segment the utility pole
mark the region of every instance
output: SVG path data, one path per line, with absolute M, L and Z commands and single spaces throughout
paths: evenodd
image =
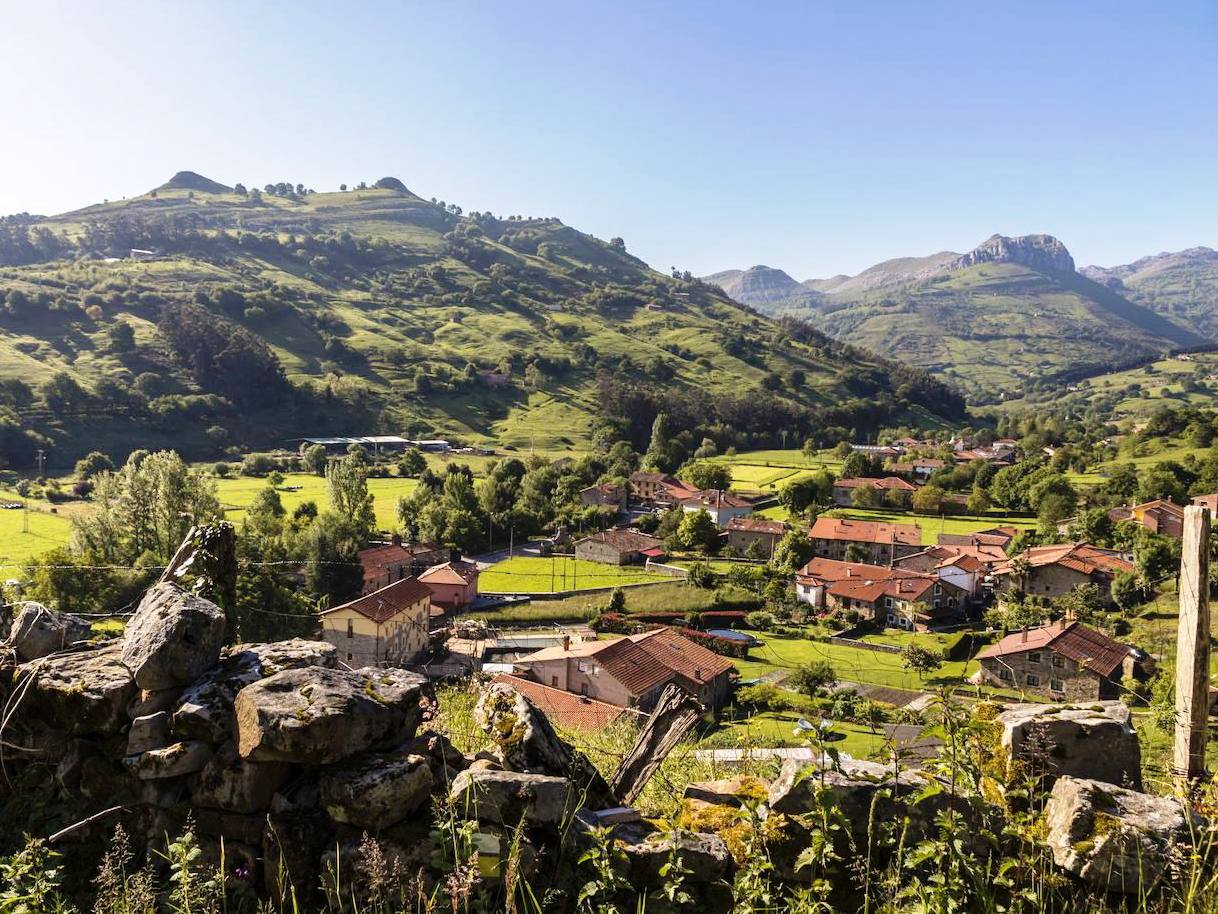
M 1209 565 L 1210 517 L 1207 508 L 1187 505 L 1184 510 L 1184 525 L 1179 590 L 1178 642 L 1176 659 L 1175 722 L 1173 752 L 1173 772 L 1182 793 L 1205 775 L 1208 706 L 1210 621 L 1209 608 Z
M 36 459 L 38 467 L 38 477 L 41 478 L 45 476 L 45 451 L 40 447 L 36 452 Z

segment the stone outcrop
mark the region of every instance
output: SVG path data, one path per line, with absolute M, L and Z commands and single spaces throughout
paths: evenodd
M 1057 864 L 1102 891 L 1133 895 L 1148 891 L 1161 880 L 1172 864 L 1184 862 L 1201 821 L 1176 798 L 1151 796 L 1101 781 L 1062 776 L 1055 783 L 1046 808 L 1047 840 Z
M 571 817 L 581 804 L 580 794 L 576 786 L 566 778 L 517 772 L 468 769 L 454 777 L 450 790 L 450 799 L 462 817 L 510 827 L 524 821 L 532 826 L 555 829 Z
M 312 667 L 285 671 L 242 688 L 235 701 L 238 753 L 244 758 L 259 761 L 293 761 L 316 765 L 330 764 L 371 749 L 395 745 L 413 737 L 429 708 L 427 679 L 404 670 L 368 668 L 352 672 Z
M 124 630 L 122 654 L 124 662 L 131 668 L 136 684 L 144 690 L 164 690 L 189 684 L 215 665 L 223 645 L 226 622 L 224 612 L 216 605 L 171 583 L 163 583 L 155 586 L 146 593 Z
M 47 656 L 18 667 L 18 676 L 33 678 L 23 700 L 23 713 L 46 725 L 72 735 L 98 734 L 105 735 L 116 733 L 127 722 L 126 707 L 136 693 L 136 685 L 129 669 L 122 659 L 122 646 L 116 642 L 76 653 Z
M 1073 259 L 1066 247 L 1052 235 L 1040 234 L 1012 237 L 995 234 L 972 250 L 953 261 L 949 268 L 955 270 L 985 263 L 1015 263 L 1038 270 L 1049 270 L 1063 272 L 1072 272 L 1076 269 Z
M 1011 759 L 1023 765 L 1028 773 L 1051 780 L 1065 775 L 1090 778 L 1124 786 L 1141 787 L 1141 752 L 1130 709 L 1119 701 L 1104 701 L 1075 706 L 1053 705 L 1018 705 L 1003 712 L 998 718 L 1002 728 L 1001 743 Z
M 374 830 L 394 825 L 429 801 L 434 781 L 428 760 L 420 755 L 392 753 L 370 755 L 350 760 L 338 770 L 324 774 L 320 782 L 321 799 L 326 810 L 335 821 Z
M 8 635 L 7 642 L 13 649 L 20 661 L 32 661 L 66 649 L 90 638 L 90 624 L 85 620 L 71 614 L 55 612 L 38 603 L 31 602 L 25 604 L 14 620 Z

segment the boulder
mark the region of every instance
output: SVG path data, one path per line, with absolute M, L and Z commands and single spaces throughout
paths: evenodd
M 128 705 L 127 714 L 132 719 L 158 713 L 163 711 L 172 712 L 179 701 L 183 690 L 179 688 L 158 690 L 138 690 L 136 695 Z
M 374 753 L 348 760 L 322 776 L 319 783 L 322 803 L 335 821 L 374 831 L 396 824 L 428 802 L 434 782 L 428 760 L 419 754 Z
M 688 882 L 705 883 L 731 879 L 734 868 L 734 861 L 724 841 L 717 836 L 703 833 L 684 833 L 676 840 L 672 835 L 654 834 L 641 842 L 618 845 L 625 856 L 629 882 L 638 889 L 647 891 L 659 888 L 664 884 L 663 868 L 676 856 Z
M 1141 789 L 1141 762 L 1139 741 L 1132 725 L 1130 708 L 1119 701 L 1106 701 L 1074 706 L 1054 705 L 1018 705 L 1003 712 L 998 718 L 1003 728 L 1001 743 L 1011 759 L 1025 766 L 1029 773 L 1051 781 L 1060 776 L 1084 777 Z
M 121 655 L 121 644 L 115 643 L 76 653 L 45 657 L 22 665 L 17 675 L 32 678 L 21 707 L 21 716 L 26 719 L 34 719 L 72 735 L 113 734 L 126 724 L 126 707 L 136 693 L 136 685 Z
M 326 642 L 291 639 L 279 642 L 237 645 L 227 649 L 217 665 L 196 680 L 184 690 L 173 716 L 173 731 L 180 738 L 196 738 L 220 742 L 236 734 L 233 707 L 237 693 L 245 686 L 285 670 L 315 666 L 334 668 L 338 666 L 336 648 Z
M 200 771 L 207 765 L 212 755 L 212 749 L 208 744 L 201 741 L 188 741 L 175 743 L 162 749 L 153 749 L 136 756 L 129 756 L 124 759 L 124 765 L 140 780 L 154 780 L 179 777 Z
M 458 774 L 452 783 L 449 794 L 459 816 L 514 828 L 522 819 L 532 826 L 556 828 L 573 814 L 581 804 L 580 790 L 566 778 L 517 772 L 481 770 L 471 768 Z
M 223 643 L 226 623 L 224 612 L 216 605 L 171 583 L 160 583 L 148 590 L 124 630 L 122 656 L 131 669 L 136 682 L 141 689 L 158 690 L 188 685 L 217 663 Z
M 130 725 L 126 752 L 128 756 L 141 754 L 150 750 L 163 748 L 170 744 L 170 715 L 165 711 L 134 718 Z
M 618 805 L 609 786 L 588 758 L 560 738 L 544 715 L 524 696 L 504 683 L 494 683 L 484 689 L 475 708 L 474 719 L 494 743 L 493 753 L 505 770 L 569 778 L 586 791 L 588 806 L 599 807 Z
M 57 612 L 37 603 L 31 602 L 25 604 L 13 622 L 7 641 L 21 661 L 32 661 L 62 650 L 75 643 L 89 638 L 91 630 L 90 622 L 70 614 Z
M 370 749 L 389 748 L 413 737 L 425 714 L 431 711 L 428 682 L 423 676 L 396 669 L 335 670 L 318 667 L 288 670 L 242 688 L 236 698 L 237 749 L 242 757 L 257 761 L 288 761 L 320 765 L 329 764 Z
M 272 811 L 266 818 L 261 840 L 264 877 L 263 889 L 274 911 L 297 906 L 303 911 L 320 909 L 320 905 L 315 904 L 317 891 L 321 883 L 320 859 L 333 844 L 333 827 L 328 818 L 319 810 L 294 809 L 282 812 Z
M 1163 876 L 1173 860 L 1186 860 L 1194 832 L 1202 822 L 1177 799 L 1148 795 L 1094 779 L 1080 779 L 1065 774 L 1057 779 L 1046 807 L 1047 840 L 1057 864 L 1094 887 L 1104 891 L 1143 897 Z
M 434 783 L 446 787 L 455 775 L 469 766 L 469 760 L 442 734 L 428 730 L 420 733 L 412 739 L 396 748 L 398 753 L 421 755 L 427 759 Z
M 745 799 L 757 801 L 768 800 L 770 784 L 756 777 L 746 775 L 733 778 L 702 782 L 692 782 L 686 785 L 683 795 L 686 800 L 712 805 L 740 807 Z
M 195 806 L 213 808 L 241 814 L 259 813 L 268 809 L 277 790 L 284 784 L 291 774 L 290 766 L 281 762 L 254 762 L 242 759 L 239 755 L 234 741 L 228 740 L 219 746 L 193 784 L 192 801 Z

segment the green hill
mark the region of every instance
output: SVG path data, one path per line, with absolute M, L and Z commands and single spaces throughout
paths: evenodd
M 1088 267 L 1081 271 L 1084 275 L 1107 286 L 1123 296 L 1184 326 L 1192 328 L 1211 341 L 1218 342 L 1218 251 L 1203 247 L 1195 247 L 1180 252 L 1160 254 L 1141 258 L 1133 263 L 1110 268 Z
M 42 445 L 58 466 L 95 447 L 118 454 L 137 447 L 172 447 L 206 460 L 233 446 L 274 446 L 303 435 L 397 433 L 560 452 L 586 447 L 600 426 L 644 444 L 656 411 L 677 416 L 677 427 L 739 445 L 772 444 L 782 431 L 802 435 L 959 413 L 959 399 L 925 376 L 838 343 L 804 326 L 765 318 L 697 279 L 666 277 L 629 254 L 619 238 L 607 243 L 549 218 L 501 217 L 422 199 L 392 177 L 346 192 L 316 193 L 286 182 L 252 191 L 183 172 L 148 194 L 53 217 L 12 216 L 0 222 L 0 457 L 22 467 Z
M 1192 330 L 1075 271 L 1072 259 L 1062 244 L 1050 236 L 1039 235 L 1020 238 L 993 237 L 965 256 L 946 252 L 926 258 L 903 258 L 873 267 L 856 277 L 820 283 L 821 296 L 758 304 L 770 314 L 799 316 L 833 337 L 927 370 L 965 390 L 974 402 L 987 403 L 1018 395 L 1029 385 L 1062 384 L 1087 374 L 1140 362 L 1177 350 L 1203 346 L 1205 341 Z

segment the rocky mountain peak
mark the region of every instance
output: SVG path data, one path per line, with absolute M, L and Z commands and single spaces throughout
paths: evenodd
M 957 270 L 985 263 L 1015 263 L 1038 270 L 1045 269 L 1064 272 L 1073 272 L 1075 268 L 1074 260 L 1065 246 L 1055 236 L 1040 234 L 1012 237 L 995 234 L 972 250 L 958 258 L 949 265 L 949 269 Z
M 729 270 L 706 277 L 706 281 L 719 286 L 733 299 L 751 305 L 784 300 L 801 290 L 800 284 L 783 270 L 763 265 L 756 265 L 744 270 Z
M 209 193 L 231 193 L 232 188 L 210 179 L 193 171 L 179 171 L 158 189 L 181 189 Z

